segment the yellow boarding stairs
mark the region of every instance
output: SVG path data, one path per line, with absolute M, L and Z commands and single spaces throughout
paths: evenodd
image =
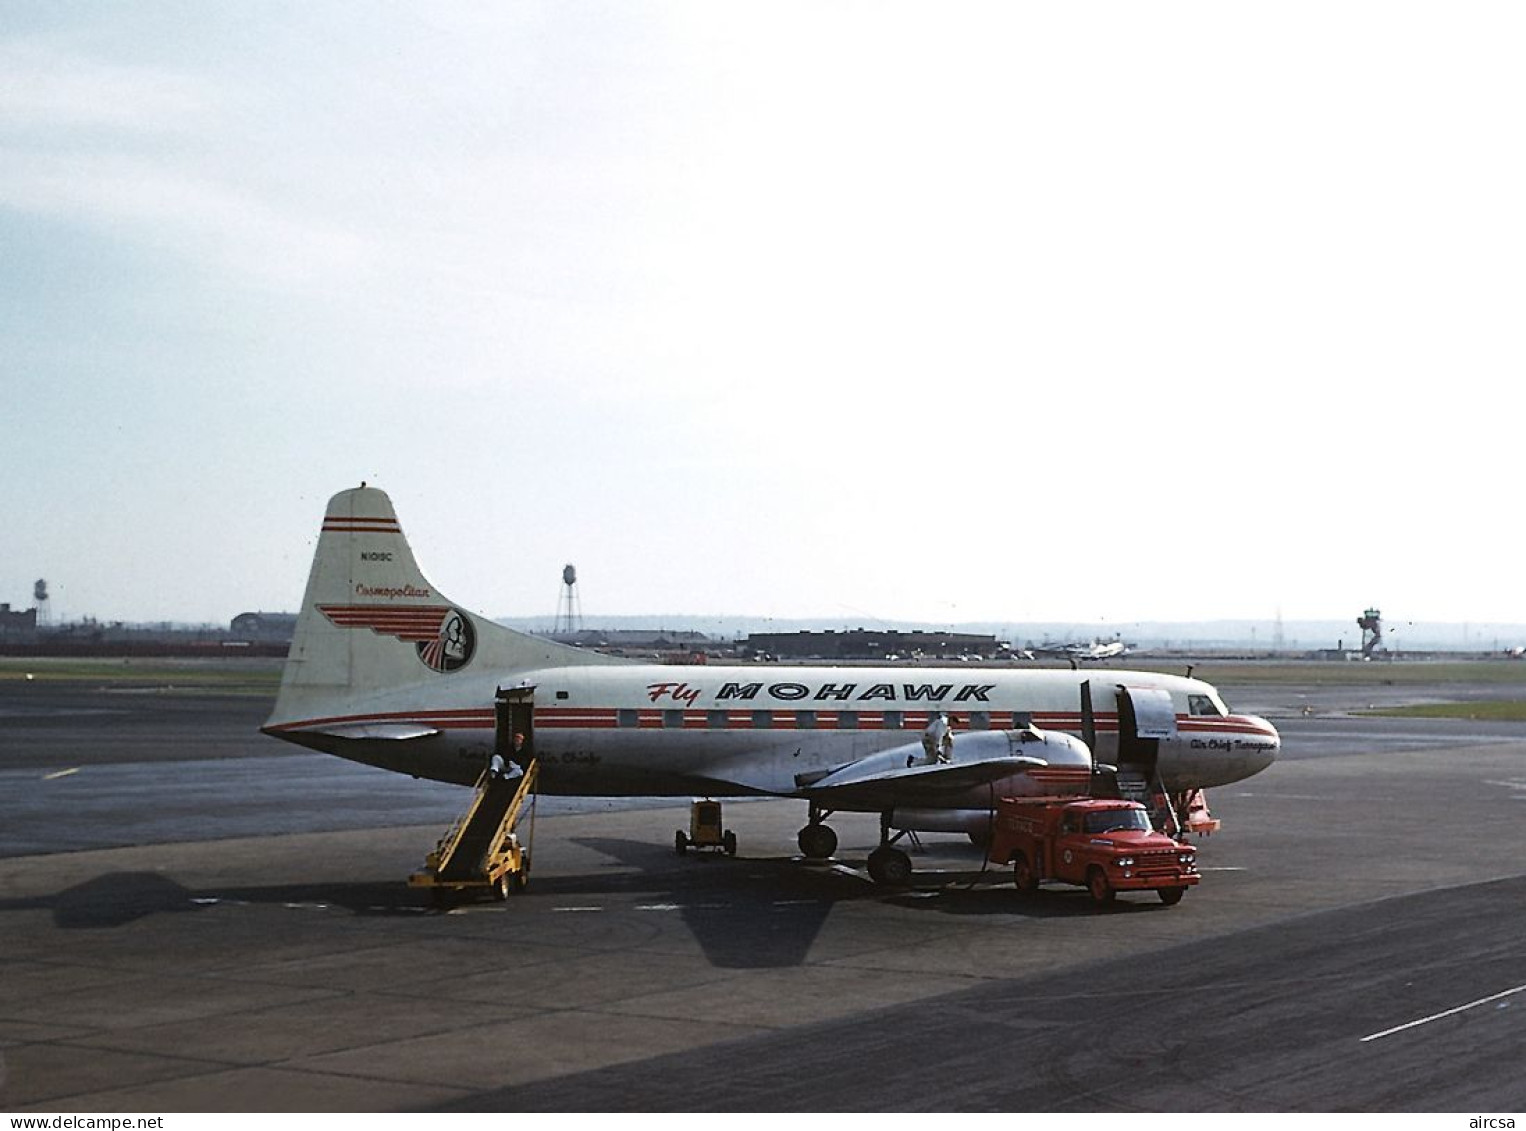
M 531 759 L 521 775 L 503 776 L 487 768 L 477 781 L 472 804 L 427 857 L 424 870 L 410 875 L 409 886 L 429 889 L 435 905 L 443 906 L 462 893 L 489 890 L 497 900 L 505 900 L 510 892 L 524 889 L 528 881 L 534 825 L 534 793 L 539 761 Z M 522 842 L 517 831 L 522 818 L 529 815 L 528 837 Z

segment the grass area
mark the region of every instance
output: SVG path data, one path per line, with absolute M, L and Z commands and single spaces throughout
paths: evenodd
M 1526 721 L 1526 700 L 1502 700 L 1453 703 L 1426 703 L 1365 710 L 1359 714 L 1392 717 L 1461 719 L 1517 722 Z
M 1405 686 L 1457 684 L 1517 686 L 1526 694 L 1526 662 L 1477 660 L 1440 660 L 1376 662 L 1308 661 L 1205 661 L 1193 663 L 1193 675 L 1216 685 L 1241 683 L 1261 685 L 1297 684 L 1321 686 Z M 1137 662 L 1126 660 L 1119 667 L 1184 675 L 1185 661 L 1163 662 L 1142 659 Z
M 135 687 L 170 687 L 228 693 L 273 694 L 279 685 L 282 661 L 268 658 L 232 659 L 116 658 L 89 658 L 22 657 L 0 659 L 0 681 L 91 682 L 112 686 Z

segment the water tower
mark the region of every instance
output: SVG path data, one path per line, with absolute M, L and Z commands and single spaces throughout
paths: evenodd
M 578 633 L 582 629 L 580 603 L 577 588 L 577 576 L 575 566 L 567 563 L 562 572 L 562 585 L 553 632 L 557 635 Z
M 37 611 L 37 623 L 40 627 L 50 624 L 50 616 L 49 595 L 47 589 L 47 583 L 45 579 L 38 579 L 34 585 L 34 599 Z

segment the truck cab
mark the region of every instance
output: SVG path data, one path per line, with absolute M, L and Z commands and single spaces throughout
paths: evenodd
M 1098 906 L 1110 903 L 1118 891 L 1155 891 L 1163 903 L 1174 906 L 1200 880 L 1195 861 L 1196 849 L 1153 830 L 1143 804 L 1126 800 L 1075 797 L 1069 798 L 1000 798 L 988 857 L 994 863 L 1012 865 L 1017 891 L 1028 897 L 1046 880 L 1085 886 Z

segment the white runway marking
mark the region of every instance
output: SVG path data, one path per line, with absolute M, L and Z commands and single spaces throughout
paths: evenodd
M 1361 1038 L 1361 1043 L 1380 1039 L 1449 1016 L 1501 999 L 1526 990 L 1526 984 L 1426 1017 Z
M 45 775 L 42 780 L 49 781 L 69 776 L 79 772 L 79 768 L 75 767 L 50 773 Z

